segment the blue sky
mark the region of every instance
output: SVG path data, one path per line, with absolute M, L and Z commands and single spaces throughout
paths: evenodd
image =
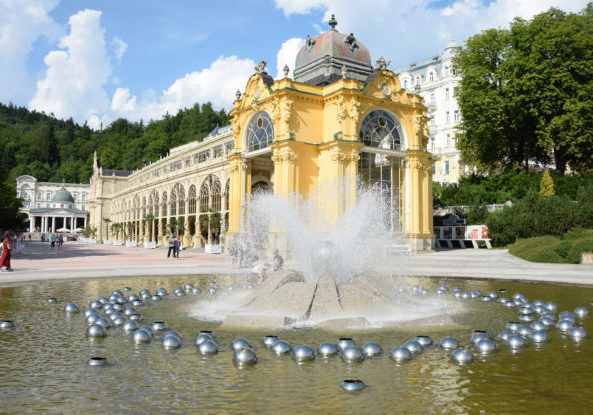
M 338 31 L 355 34 L 370 50 L 373 61 L 383 56 L 396 67 L 436 54 L 453 38 L 460 42 L 483 29 L 504 26 L 515 16 L 528 18 L 553 6 L 569 11 L 578 11 L 586 5 L 586 0 L 367 0 L 254 0 L 232 1 L 168 0 L 0 0 L 0 102 L 11 102 L 66 118 L 71 116 L 78 122 L 88 121 L 95 129 L 121 116 L 136 120 L 160 118 L 166 110 L 173 113 L 196 102 L 211 101 L 216 107 L 230 109 L 235 89 L 243 89 L 255 63 L 261 59 L 268 61 L 268 72 L 275 77 L 285 63 L 293 70 L 294 57 L 307 34 L 315 35 L 326 30 L 329 14 L 336 13 Z

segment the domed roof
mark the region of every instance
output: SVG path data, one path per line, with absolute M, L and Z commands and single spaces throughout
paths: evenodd
M 52 202 L 55 203 L 74 203 L 74 199 L 71 193 L 63 187 L 56 192 L 55 192 L 52 198 Z
M 345 77 L 363 80 L 372 72 L 371 58 L 368 48 L 351 33 L 347 35 L 334 30 L 337 23 L 333 15 L 330 21 L 331 30 L 313 38 L 308 36 L 303 46 L 297 54 L 294 73 L 296 81 L 309 83 L 317 85 L 321 85 L 333 82 L 343 77 L 343 66 L 347 72 Z

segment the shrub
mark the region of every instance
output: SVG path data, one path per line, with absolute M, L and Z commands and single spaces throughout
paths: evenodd
M 583 238 L 585 239 L 576 240 L 568 252 L 567 258 L 567 262 L 577 264 L 581 262 L 583 252 L 593 252 L 593 238 Z
M 514 255 L 525 260 L 535 262 L 561 263 L 565 263 L 566 259 L 559 255 L 555 250 L 556 246 L 561 242 L 558 238 L 551 236 L 543 236 L 541 237 L 537 237 L 519 240 L 510 247 L 509 252 Z
M 561 242 L 553 249 L 560 256 L 564 258 L 566 258 L 568 254 L 568 253 L 572 246 L 574 242 L 574 240 L 565 240 Z

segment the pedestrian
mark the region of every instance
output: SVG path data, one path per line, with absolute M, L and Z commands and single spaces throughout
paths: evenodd
M 50 248 L 51 249 L 55 248 L 55 237 L 53 234 L 49 236 Z
M 171 255 L 171 253 L 173 253 L 173 257 L 175 257 L 175 236 L 172 232 L 171 234 L 167 241 L 168 243 L 168 250 L 167 257 L 168 259 Z
M 15 248 L 15 254 L 21 254 L 22 250 L 22 247 L 23 239 L 22 235 L 18 235 L 16 239 Z
M 62 247 L 64 240 L 63 236 L 64 235 L 60 234 L 58 240 L 58 248 L 62 248 Z
M 281 255 L 280 254 L 278 249 L 275 249 L 274 252 L 273 264 L 273 268 L 274 272 L 275 272 L 282 269 L 284 261 Z
M 229 248 L 229 253 L 231 257 L 232 262 L 232 266 L 235 266 L 236 263 L 238 258 L 238 247 L 235 239 L 232 239 Z
M 4 266 L 6 271 L 10 272 L 14 271 L 12 270 L 10 261 L 11 257 L 11 243 L 10 236 L 7 232 L 4 236 L 2 244 L 2 254 L 0 258 L 0 271 Z
M 251 272 L 255 275 L 259 277 L 258 278 L 257 284 L 262 284 L 264 280 L 264 277 L 266 277 L 266 272 L 269 267 L 269 264 L 265 263 L 261 263 L 263 264 L 257 264 L 253 267 Z
M 179 258 L 179 252 L 181 248 L 181 242 L 178 236 L 175 236 L 175 245 L 174 256 L 175 258 Z

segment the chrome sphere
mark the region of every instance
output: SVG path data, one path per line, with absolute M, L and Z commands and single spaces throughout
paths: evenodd
M 242 338 L 237 338 L 231 343 L 230 348 L 233 350 L 250 349 L 252 348 L 249 342 L 246 340 Z
M 533 302 L 533 306 L 536 307 L 543 306 L 544 308 L 546 304 L 545 301 L 541 300 L 538 299 Z
M 362 348 L 362 351 L 365 357 L 371 357 L 375 356 L 380 355 L 384 352 L 380 344 L 373 342 L 369 342 L 365 344 L 364 344 Z M 431 339 L 431 343 L 432 345 L 432 341 Z
M 525 298 L 523 294 L 519 293 L 515 293 L 512 298 L 514 299 L 512 300 L 523 299 Z
M 181 341 L 175 336 L 171 335 L 169 336 L 165 336 L 163 339 L 162 343 L 164 348 L 167 349 L 176 349 L 181 347 Z
M 434 292 L 438 295 L 442 295 L 446 293 L 446 291 L 439 289 L 438 289 Z
M 154 332 L 150 326 L 145 326 L 147 325 L 139 327 L 139 330 L 145 331 L 151 338 L 154 337 Z
M 147 289 L 143 289 L 139 292 L 140 296 L 141 296 L 145 294 L 150 294 L 150 291 Z
M 87 364 L 89 366 L 106 366 L 107 364 L 108 363 L 106 358 L 100 357 L 90 357 L 92 358 L 88 359 Z
M 297 345 L 293 350 L 292 356 L 295 361 L 300 362 L 311 361 L 315 359 L 315 353 L 313 349 L 307 345 Z M 349 346 L 345 350 L 350 348 L 355 346 Z
M 141 294 L 140 296 L 142 300 L 148 300 L 152 298 L 152 295 L 149 293 L 143 293 L 145 294 Z
M 423 336 L 418 336 L 414 339 L 419 343 L 425 348 L 429 347 L 433 345 L 433 341 L 431 337 L 421 335 Z
M 490 354 L 496 352 L 497 350 L 497 344 L 492 340 L 488 338 L 486 339 L 482 339 L 478 341 L 475 345 L 476 351 L 482 355 Z
M 195 341 L 195 343 L 198 347 L 202 342 L 207 341 L 213 341 L 213 335 L 211 331 L 200 331 L 196 336 Z
M 175 295 L 180 297 L 182 296 L 186 296 L 187 294 L 183 291 L 177 291 L 179 292 L 175 292 Z
M 182 339 L 182 337 L 177 331 L 173 330 L 168 330 L 164 335 L 164 337 L 172 336 L 177 338 L 177 339 L 181 341 Z
M 15 326 L 14 322 L 9 320 L 3 320 L 5 321 L 0 321 L 0 327 L 1 329 L 5 329 L 14 328 Z
M 455 291 L 454 290 L 453 295 L 456 299 L 460 299 L 462 296 L 462 292 L 460 291 Z
M 346 337 L 342 337 L 337 340 L 336 345 L 340 351 L 349 346 L 351 346 L 355 345 L 354 339 Z
M 549 341 L 549 337 L 547 333 L 545 331 L 537 330 L 539 331 L 534 331 L 531 335 L 531 340 L 535 343 L 543 343 Z
M 509 322 L 506 326 L 506 328 L 510 331 L 514 333 L 516 333 L 522 325 L 520 323 L 516 322 Z
M 119 304 L 114 304 L 112 308 L 113 310 L 117 312 L 121 312 L 125 310 L 125 307 L 123 305 Z
M 123 296 L 123 292 L 121 290 L 117 289 L 113 291 L 112 294 L 115 295 L 119 296 Z
M 558 305 L 552 302 L 547 302 L 545 306 L 548 310 L 553 312 L 556 313 L 558 309 Z
M 257 357 L 255 353 L 252 349 L 241 349 L 239 350 L 235 350 L 233 356 L 233 360 L 236 364 L 240 366 L 253 365 L 257 363 Z
M 548 310 L 545 307 L 545 305 L 534 305 L 533 309 L 534 309 L 535 312 L 541 315 Z
M 342 360 L 343 360 L 347 362 L 359 362 L 365 359 L 364 358 L 363 352 L 361 348 L 357 346 L 347 346 L 349 347 L 344 348 L 342 352 Z
M 553 326 L 554 324 L 554 319 L 550 318 L 552 317 L 544 316 L 546 317 L 542 317 L 539 321 L 540 322 L 548 327 Z
M 267 335 L 263 337 L 262 342 L 267 348 L 271 348 L 275 342 L 279 340 L 278 336 L 272 335 Z
M 113 303 L 117 302 L 121 296 L 116 294 L 111 294 L 109 297 L 109 301 Z
M 58 302 L 58 299 L 54 297 L 51 297 L 47 299 L 47 303 L 53 304 Z
M 103 304 L 100 302 L 96 300 L 92 301 L 91 300 L 89 307 L 92 309 L 96 310 L 101 309 L 103 308 Z
M 115 312 L 113 312 L 107 316 L 111 319 L 112 323 L 116 318 L 120 317 L 124 317 L 122 315 L 114 311 Z
M 509 337 L 513 335 L 513 333 L 508 331 L 502 331 L 497 335 L 497 339 L 502 340 L 506 342 L 507 341 Z
M 85 309 L 84 314 L 85 319 L 87 318 L 91 315 L 98 315 L 98 314 L 95 310 L 88 308 L 90 309 Z
M 208 294 L 213 296 L 214 295 L 218 292 L 218 289 L 214 287 L 210 287 L 208 291 Z
M 139 326 L 138 325 L 135 321 L 131 320 L 127 321 L 123 324 L 123 330 L 126 332 L 131 332 L 138 329 Z
M 489 302 L 493 301 L 493 298 L 489 296 L 485 296 L 480 299 L 484 302 Z
M 576 307 L 574 311 L 574 315 L 578 318 L 585 318 L 589 316 L 589 312 L 587 308 L 583 307 Z
M 326 357 L 334 356 L 339 353 L 338 352 L 338 348 L 337 347 L 334 343 L 326 342 L 320 345 L 317 349 L 317 353 L 319 356 Z
M 572 321 L 568 320 L 561 320 L 556 324 L 556 328 L 560 331 L 563 332 L 567 332 L 572 328 L 574 327 L 574 323 Z
M 201 355 L 212 355 L 217 353 L 218 351 L 217 345 L 211 340 L 205 340 L 198 345 L 198 350 Z
M 412 340 L 407 342 L 402 346 L 408 349 L 412 354 L 419 354 L 423 352 L 424 348 L 419 342 L 415 340 Z
M 128 297 L 129 302 L 133 302 L 138 300 L 141 298 L 137 295 L 135 294 L 130 294 Z
M 136 311 L 134 307 L 127 307 L 124 311 L 124 315 L 127 316 L 129 316 L 136 313 Z
M 498 299 L 498 303 L 499 302 L 502 304 L 506 304 L 507 301 L 508 303 L 509 299 L 505 297 L 501 297 Z
M 290 353 L 292 349 L 289 343 L 285 341 L 281 340 L 277 340 L 272 347 L 272 351 L 278 356 Z
M 534 331 L 543 331 L 547 329 L 549 327 L 540 321 L 535 321 L 531 323 L 530 326 Z
M 471 298 L 471 294 L 467 292 L 463 292 L 461 295 L 462 300 L 463 299 L 467 299 Z
M 185 291 L 191 291 L 194 287 L 192 283 L 188 283 L 184 284 L 184 287 L 183 287 Z
M 107 329 L 108 328 L 112 325 L 111 324 L 106 318 L 100 317 L 94 321 L 94 324 L 103 326 L 103 327 Z
M 124 287 L 123 290 L 124 292 L 128 292 L 131 291 L 131 288 L 129 287 Z
M 524 306 L 522 306 L 519 310 L 519 314 L 524 315 L 532 315 L 534 312 L 533 308 Z
M 494 292 L 490 292 L 486 295 L 492 298 L 493 299 L 499 298 L 498 297 L 498 293 Z
M 100 325 L 96 324 L 94 324 L 87 327 L 86 334 L 89 337 L 95 338 L 99 338 L 106 337 L 106 332 L 104 327 Z
M 347 391 L 356 391 L 364 389 L 366 386 L 362 380 L 354 379 L 345 379 L 341 384 L 342 389 L 343 389 Z
M 162 297 L 166 296 L 167 294 L 167 292 L 165 288 L 158 288 L 155 293 L 156 294 Z
M 66 304 L 64 308 L 64 311 L 68 313 L 78 313 L 79 311 L 78 307 L 75 304 L 71 303 L 70 304 Z
M 459 343 L 455 338 L 449 337 L 445 337 L 440 341 L 439 346 L 443 349 L 447 349 L 445 350 L 451 349 L 455 349 L 459 347 Z
M 474 345 L 480 341 L 480 340 L 487 339 L 489 338 L 489 334 L 486 331 L 482 330 L 476 330 L 474 331 L 473 331 L 470 337 L 470 342 L 474 344 Z
M 117 327 L 123 326 L 126 322 L 127 320 L 122 316 L 117 316 L 113 321 L 114 325 Z
M 515 302 L 511 301 L 507 301 L 506 303 L 503 304 L 508 308 L 511 308 L 516 306 Z
M 135 307 L 143 306 L 144 304 L 142 300 L 134 300 L 133 302 L 132 300 L 132 305 Z
M 588 337 L 588 335 L 585 329 L 581 327 L 572 327 L 569 331 L 569 336 L 575 340 L 580 340 L 584 339 Z
M 201 289 L 198 287 L 193 287 L 192 290 L 191 289 L 193 295 L 197 295 L 201 293 Z
M 530 338 L 533 332 L 533 329 L 530 327 L 525 326 L 521 326 L 517 332 L 517 334 L 525 338 Z
M 167 329 L 167 325 L 165 322 L 159 321 L 155 321 L 157 322 L 153 322 L 152 327 L 153 331 L 157 332 L 160 331 Z
M 158 301 L 162 300 L 162 297 L 159 295 L 156 294 L 151 297 L 152 302 L 153 301 Z
M 567 311 L 564 311 L 560 313 L 558 317 L 559 320 L 569 320 L 575 322 L 575 317 L 572 313 Z
M 506 342 L 508 346 L 512 349 L 519 349 L 525 347 L 526 347 L 526 343 L 523 337 L 522 337 L 518 335 L 512 335 L 507 338 Z
M 135 313 L 129 315 L 129 319 L 135 321 L 139 321 L 143 320 L 143 316 L 142 318 L 141 314 Z
M 402 362 L 411 360 L 412 356 L 412 354 L 408 348 L 404 347 L 394 347 L 390 352 L 390 357 L 397 362 Z
M 460 365 L 469 364 L 473 362 L 474 360 L 474 356 L 473 354 L 470 350 L 462 348 L 458 348 L 451 354 L 451 358 L 456 364 Z
M 97 300 L 100 302 L 105 305 L 109 303 L 109 299 L 106 297 L 101 297 Z
M 98 314 L 90 314 L 90 315 L 86 317 L 86 320 L 87 324 L 91 325 L 96 323 L 97 320 L 101 318 Z
M 149 332 L 145 330 L 140 329 L 133 332 L 133 340 L 135 344 L 139 344 L 148 343 L 151 341 L 152 337 L 149 333 Z
M 448 291 L 448 287 L 444 285 L 440 285 L 438 289 L 444 292 Z
M 524 323 L 530 323 L 534 321 L 536 319 L 532 316 L 534 315 L 521 315 L 519 318 L 520 321 Z

